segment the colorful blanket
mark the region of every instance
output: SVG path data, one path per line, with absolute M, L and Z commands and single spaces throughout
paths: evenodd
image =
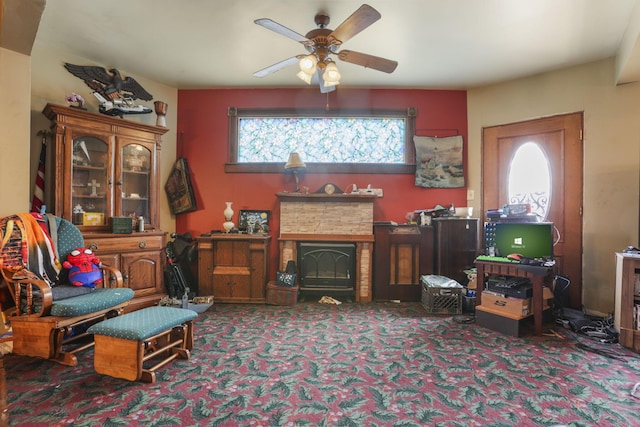
M 46 281 L 51 286 L 58 284 L 61 270 L 61 264 L 57 258 L 54 244 L 48 232 L 47 218 L 37 213 L 24 213 L 10 216 L 0 219 L 0 270 L 3 276 L 8 280 L 20 278 L 33 278 L 34 274 L 38 278 Z

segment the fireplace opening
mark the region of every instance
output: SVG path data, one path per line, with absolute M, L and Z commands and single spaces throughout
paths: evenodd
M 320 293 L 338 293 L 342 294 L 346 293 L 353 294 L 355 290 L 356 247 L 353 243 L 300 242 L 298 250 L 299 282 L 301 293 L 315 294 Z

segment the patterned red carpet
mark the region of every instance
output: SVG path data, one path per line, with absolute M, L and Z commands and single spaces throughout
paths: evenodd
M 633 387 L 640 379 L 640 357 L 616 344 L 602 345 L 563 330 L 562 337 L 508 337 L 469 323 L 457 323 L 452 317 L 428 317 L 418 303 L 382 303 L 329 305 L 306 303 L 291 307 L 255 305 L 215 305 L 195 321 L 196 344 L 190 360 L 178 359 L 160 370 L 156 384 L 134 383 L 95 374 L 92 365 L 92 350 L 80 355 L 80 367 L 70 368 L 50 362 L 8 355 L 6 359 L 10 425 L 87 426 L 438 426 L 640 426 L 640 401 L 630 394 Z M 579 342 L 603 352 L 588 351 Z

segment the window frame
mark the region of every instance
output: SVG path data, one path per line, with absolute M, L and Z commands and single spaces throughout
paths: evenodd
M 231 173 L 282 173 L 286 162 L 242 163 L 237 163 L 238 149 L 238 121 L 244 117 L 364 117 L 387 118 L 402 118 L 406 120 L 404 144 L 404 152 L 405 162 L 401 164 L 355 163 L 322 163 L 306 162 L 306 173 L 362 174 L 415 174 L 415 151 L 413 143 L 413 137 L 415 133 L 415 118 L 418 110 L 412 106 L 406 109 L 338 109 L 329 111 L 316 109 L 242 108 L 228 107 L 229 124 L 228 157 L 224 172 Z

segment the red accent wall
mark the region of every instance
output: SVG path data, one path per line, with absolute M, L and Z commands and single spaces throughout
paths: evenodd
M 417 108 L 416 135 L 441 136 L 462 135 L 464 140 L 464 164 L 467 165 L 467 108 L 466 91 L 444 90 L 349 89 L 339 88 L 327 96 L 314 87 L 295 89 L 230 89 L 180 90 L 178 94 L 178 127 L 177 156 L 187 158 L 199 210 L 177 216 L 176 228 L 179 233 L 189 232 L 194 236 L 222 228 L 225 201 L 233 201 L 234 221 L 237 226 L 237 215 L 240 209 L 271 210 L 272 260 L 271 276 L 275 277 L 277 265 L 279 222 L 279 207 L 275 192 L 292 191 L 295 186 L 292 175 L 278 174 L 224 173 L 224 165 L 228 158 L 228 107 L 249 108 L 323 108 L 347 108 L 396 109 Z M 406 213 L 418 209 L 433 208 L 436 204 L 466 206 L 466 188 L 452 189 L 431 189 L 414 186 L 414 174 L 317 174 L 305 173 L 301 178 L 301 185 L 307 186 L 312 193 L 329 181 L 346 191 L 354 183 L 359 187 L 371 186 L 384 189 L 384 197 L 374 201 L 374 220 L 389 220 L 404 223 Z

